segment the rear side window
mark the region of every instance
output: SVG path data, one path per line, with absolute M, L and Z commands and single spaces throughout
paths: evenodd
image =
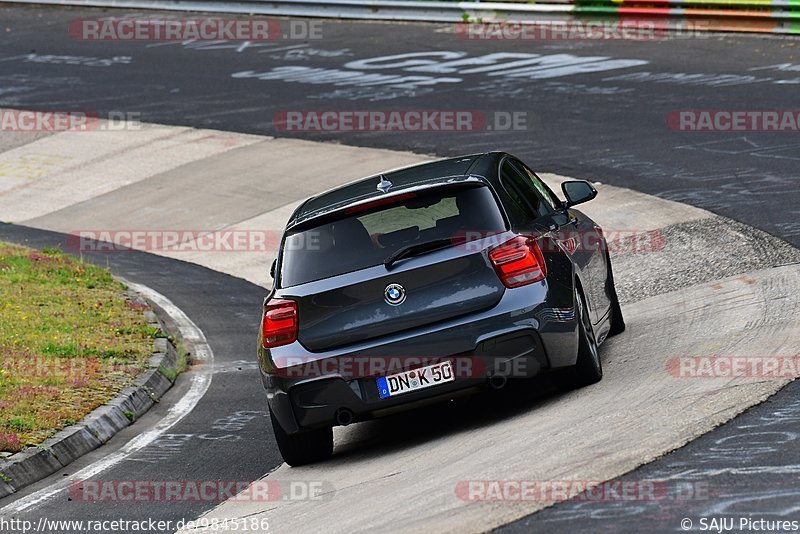
M 282 252 L 282 270 L 281 279 L 283 287 L 290 287 L 378 265 L 399 248 L 445 238 L 461 237 L 470 232 L 491 233 L 505 231 L 506 225 L 493 195 L 486 186 L 465 189 L 442 189 L 425 193 L 344 217 L 325 224 L 287 235 Z
M 542 199 L 546 202 L 552 212 L 555 210 L 562 204 L 558 198 L 542 180 L 532 171 L 527 166 L 521 165 L 522 169 L 538 192 L 539 192 Z
M 547 194 L 545 186 L 539 182 L 538 177 L 527 172 L 523 166 L 507 158 L 501 165 L 501 181 L 505 189 L 515 202 L 533 219 L 550 214 L 555 208 L 552 202 L 552 198 Z

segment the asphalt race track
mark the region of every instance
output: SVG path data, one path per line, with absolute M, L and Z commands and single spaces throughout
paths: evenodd
M 797 221 L 800 190 L 794 181 L 798 146 L 791 133 L 730 134 L 674 132 L 665 125 L 670 112 L 689 109 L 792 109 L 800 82 L 800 44 L 791 39 L 733 36 L 654 41 L 542 42 L 468 41 L 456 35 L 448 25 L 325 22 L 320 40 L 241 44 L 237 43 L 120 43 L 75 41 L 64 29 L 70 20 L 104 16 L 105 11 L 20 8 L 3 8 L 3 24 L 10 29 L 3 36 L 0 78 L 4 90 L 0 103 L 7 107 L 46 109 L 71 107 L 106 113 L 119 110 L 139 113 L 142 121 L 163 124 L 176 124 L 269 135 L 282 133 L 272 125 L 274 114 L 285 110 L 330 109 L 443 109 L 528 112 L 529 131 L 485 131 L 461 135 L 368 133 L 302 135 L 307 138 L 452 156 L 500 147 L 517 154 L 540 170 L 620 185 L 702 207 L 752 225 L 800 245 L 800 225 Z M 627 63 L 606 66 L 608 70 L 584 74 L 571 69 L 551 72 L 533 84 L 526 78 L 462 72 L 479 66 L 450 67 L 443 73 L 405 71 L 400 68 L 373 68 L 400 60 L 351 65 L 348 69 L 388 75 L 419 75 L 460 80 L 413 87 L 331 85 L 309 76 L 296 83 L 245 77 L 291 67 L 347 70 L 349 62 L 400 54 L 423 52 L 463 52 L 462 59 L 504 52 L 595 57 Z
M 682 110 L 796 110 L 800 66 L 796 40 L 745 36 L 716 36 L 647 42 L 472 42 L 460 38 L 446 25 L 323 22 L 321 39 L 256 43 L 97 43 L 76 41 L 65 31 L 69 20 L 107 15 L 101 10 L 0 7 L 0 108 L 134 113 L 138 121 L 267 136 L 291 137 L 439 156 L 498 149 L 514 152 L 538 170 L 602 182 L 685 203 L 745 224 L 728 231 L 750 245 L 762 239 L 763 248 L 748 247 L 737 271 L 736 239 L 718 249 L 729 256 L 706 275 L 691 263 L 674 268 L 681 281 L 671 285 L 669 270 L 643 280 L 624 280 L 631 307 L 647 317 L 646 298 L 741 273 L 791 265 L 798 257 L 786 244 L 748 229 L 746 224 L 800 247 L 800 192 L 796 171 L 800 153 L 798 132 L 678 132 L 670 128 L 669 114 Z M 205 333 L 214 352 L 213 386 L 192 412 L 163 439 L 104 473 L 102 478 L 118 480 L 256 480 L 280 466 L 254 363 L 254 339 L 268 258 L 240 270 L 214 265 L 214 269 L 150 254 L 89 254 L 88 260 L 110 266 L 116 274 L 161 292 L 187 313 Z M 662 480 L 678 485 L 708 484 L 709 498 L 649 502 L 563 502 L 529 516 L 509 508 L 486 513 L 516 519 L 500 530 L 517 531 L 680 530 L 680 518 L 719 515 L 745 515 L 785 519 L 797 518 L 797 474 L 799 469 L 797 384 L 791 384 L 764 403 L 668 455 L 624 476 L 632 480 Z M 365 133 L 288 132 L 273 120 L 288 110 L 357 110 L 480 110 L 493 128 L 467 132 Z M 216 167 L 218 190 L 208 192 L 206 225 L 214 226 L 214 194 L 228 211 L 238 199 L 223 192 L 238 170 L 232 158 L 258 161 L 260 148 L 269 150 L 270 169 L 287 180 L 264 185 L 264 209 L 249 206 L 237 221 L 286 206 L 331 184 L 323 163 L 302 157 L 280 162 L 282 150 L 293 155 L 297 149 L 241 135 L 215 151 L 234 155 Z M 86 196 L 85 203 L 36 212 L 36 202 L 0 214 L 0 219 L 45 229 L 85 228 L 96 214 L 129 200 L 140 213 L 169 204 L 161 228 L 175 217 L 196 220 L 179 210 L 188 183 L 177 179 L 161 186 L 162 205 L 143 193 L 142 200 L 116 195 L 93 204 L 77 172 L 71 194 Z M 430 63 L 503 53 L 590 58 L 604 70 L 551 67 L 529 72 L 485 68 L 524 58 L 495 56 L 480 63 L 440 67 Z M 22 515 L 113 519 L 127 512 L 125 505 L 74 503 L 61 493 Z M 157 406 L 144 419 L 65 471 L 0 502 L 0 510 L 120 447 L 142 427 L 155 423 L 166 406 Z M 195 518 L 217 503 L 140 503 L 135 514 L 156 518 Z M 0 226 L 0 239 L 41 247 L 64 244 L 64 234 L 25 226 Z M 352 167 L 370 172 L 419 159 L 401 153 L 353 152 Z M 335 85 L 329 81 L 332 69 L 388 76 L 424 76 L 430 79 Z M 714 240 L 728 219 L 715 218 L 690 228 L 670 221 L 669 231 Z M 525 129 L 499 130 L 495 117 L 524 113 Z M 0 137 L 0 149 L 12 152 L 37 138 Z M 427 426 L 408 441 L 410 446 L 443 437 Z M 363 446 L 347 449 L 345 461 L 353 462 L 363 453 L 374 463 L 376 453 Z M 368 431 L 365 439 L 388 457 L 399 453 Z M 386 58 L 393 55 L 426 53 L 427 63 L 405 63 L 422 57 Z M 471 428 L 462 415 L 443 434 L 459 434 L 459 423 Z M 554 400 L 545 394 L 530 401 L 533 409 Z M 291 180 L 293 168 L 308 168 L 302 182 Z M 180 381 L 162 405 L 183 393 Z M 765 290 L 780 305 L 791 311 L 792 304 Z M 346 176 L 347 159 L 332 174 Z M 192 191 L 194 207 L 207 198 Z M 696 250 L 688 262 L 703 262 Z M 140 191 L 152 190 L 152 182 L 142 183 Z M 670 259 L 681 262 L 679 250 Z

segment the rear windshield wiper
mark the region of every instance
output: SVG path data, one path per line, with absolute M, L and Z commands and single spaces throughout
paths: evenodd
M 422 254 L 446 247 L 457 243 L 461 239 L 453 237 L 449 237 L 432 240 L 427 242 L 413 244 L 402 247 L 397 250 L 385 259 L 384 264 L 388 270 L 393 264 L 401 259 Z

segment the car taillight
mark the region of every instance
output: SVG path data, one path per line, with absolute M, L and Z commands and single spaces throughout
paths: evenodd
M 500 245 L 489 252 L 489 257 L 498 275 L 505 286 L 509 288 L 513 288 L 540 281 L 546 277 L 546 267 L 541 250 L 533 238 L 518 236 Z
M 264 305 L 264 314 L 262 320 L 262 343 L 264 348 L 270 348 L 292 343 L 297 339 L 298 331 L 298 320 L 297 305 L 295 301 L 280 299 L 272 299 Z

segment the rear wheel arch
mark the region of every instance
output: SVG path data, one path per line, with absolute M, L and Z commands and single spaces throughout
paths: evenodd
M 579 292 L 583 298 L 584 304 L 585 306 L 587 302 L 586 294 L 583 288 L 583 284 L 576 269 L 573 275 L 572 302 L 574 326 L 575 326 L 575 333 L 574 337 L 576 350 L 579 345 L 581 332 L 580 331 L 580 324 L 581 318 L 579 315 L 578 303 L 576 297 L 576 292 Z
M 584 285 L 577 270 L 577 268 L 574 273 L 573 282 L 575 290 L 580 291 L 581 295 L 583 298 L 584 303 L 588 306 L 590 310 L 593 309 L 588 299 L 586 291 L 584 289 Z M 577 302 L 574 302 L 574 306 L 577 307 Z M 575 320 L 578 320 L 577 315 Z M 574 294 L 573 297 L 574 300 Z
M 606 250 L 607 273 L 605 290 L 610 300 L 609 313 L 611 313 L 611 325 L 608 335 L 609 337 L 617 335 L 625 331 L 626 327 L 624 319 L 622 314 L 618 296 L 616 290 L 610 255 L 607 248 Z
M 584 325 L 583 311 L 578 303 L 579 298 L 583 303 L 583 307 L 588 307 L 585 294 L 580 284 L 576 280 L 575 291 L 575 309 L 576 331 L 578 339 L 577 352 L 577 358 L 575 366 L 567 371 L 566 378 L 566 385 L 571 388 L 578 388 L 599 382 L 603 376 L 602 363 L 599 356 L 598 347 L 587 309 L 585 313 L 589 325 Z

